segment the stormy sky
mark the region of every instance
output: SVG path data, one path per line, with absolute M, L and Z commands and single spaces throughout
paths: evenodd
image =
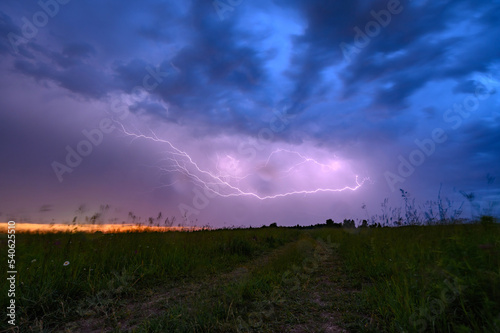
M 72 220 L 79 205 L 85 204 L 85 215 L 92 215 L 103 204 L 111 205 L 105 219 L 127 220 L 128 211 L 144 218 L 158 215 L 183 217 L 191 224 L 219 226 L 258 226 L 275 222 L 281 225 L 322 223 L 325 219 L 364 218 L 381 212 L 380 204 L 386 197 L 394 208 L 402 205 L 400 187 L 419 203 L 437 199 L 438 191 L 458 205 L 465 200 L 463 217 L 488 212 L 498 214 L 500 164 L 500 1 L 416 1 L 283 1 L 212 0 L 194 1 L 96 1 L 58 0 L 25 1 L 3 0 L 0 7 L 0 220 L 11 218 L 41 222 Z M 474 193 L 473 205 L 460 193 Z

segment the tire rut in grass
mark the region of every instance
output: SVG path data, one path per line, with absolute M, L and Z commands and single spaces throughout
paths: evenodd
M 64 329 L 59 332 L 88 332 L 92 333 L 116 331 L 117 327 L 120 331 L 130 331 L 136 328 L 144 321 L 161 316 L 167 309 L 181 305 L 188 307 L 200 292 L 213 289 L 216 286 L 222 286 L 232 283 L 236 283 L 249 275 L 254 270 L 268 263 L 273 258 L 279 256 L 287 247 L 299 241 L 295 241 L 281 246 L 269 252 L 263 254 L 240 265 L 232 271 L 217 275 L 211 275 L 200 280 L 189 282 L 172 283 L 168 286 L 159 286 L 143 290 L 143 296 L 136 296 L 132 299 L 127 299 L 117 300 L 116 304 L 113 304 L 110 310 L 99 315 L 81 319 L 71 323 L 66 324 Z
M 341 269 L 341 260 L 337 249 L 333 248 L 327 249 L 324 242 L 317 242 L 316 251 L 327 251 L 327 254 L 314 255 L 314 259 L 304 261 L 302 269 L 296 270 L 297 276 L 301 282 L 297 292 L 288 299 L 283 308 L 283 323 L 271 331 L 280 332 L 302 333 L 306 332 L 317 333 L 322 332 L 327 333 L 348 332 L 350 328 L 359 331 L 361 323 L 370 320 L 363 314 L 363 310 L 360 304 L 360 288 L 355 288 Z

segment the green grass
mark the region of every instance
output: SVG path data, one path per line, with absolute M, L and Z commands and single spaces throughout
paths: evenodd
M 326 331 L 326 324 L 345 328 L 351 331 L 378 332 L 500 332 L 500 225 L 483 223 L 471 225 L 450 225 L 417 227 L 344 229 L 322 228 L 307 230 L 276 228 L 156 233 L 152 232 L 115 234 L 17 234 L 17 311 L 21 332 L 44 332 L 85 330 L 85 325 L 107 327 L 109 331 L 162 332 L 282 332 L 291 330 L 317 332 Z M 7 285 L 2 284 L 2 304 L 6 304 Z M 337 245 L 329 247 L 318 239 L 329 240 Z M 2 321 L 2 328 L 7 328 L 6 321 Z
M 204 277 L 230 271 L 238 265 L 262 253 L 298 238 L 299 231 L 295 230 L 267 229 L 269 230 L 251 229 L 238 231 L 226 230 L 190 232 L 101 234 L 67 233 L 43 234 L 16 234 L 16 257 L 18 276 L 16 293 L 18 322 L 24 329 L 42 321 L 45 329 L 49 330 L 64 322 L 79 317 L 83 313 L 101 313 L 118 300 L 139 293 L 146 288 L 159 285 L 171 285 L 181 281 L 195 281 Z M 2 284 L 2 304 L 7 304 L 7 284 Z M 67 266 L 62 265 L 66 261 L 71 263 Z M 6 239 L 2 237 L 2 243 L 6 243 Z M 6 254 L 6 246 L 2 252 Z
M 238 278 L 233 278 L 222 284 L 214 283 L 201 290 L 197 295 L 171 307 L 166 307 L 161 316 L 155 319 L 146 321 L 137 328 L 137 332 L 243 332 L 264 331 L 276 318 L 278 306 L 283 300 L 284 292 L 281 288 L 285 286 L 282 276 L 293 264 L 299 264 L 305 258 L 312 253 L 315 242 L 305 234 L 299 241 L 289 243 L 263 262 L 254 262 L 245 275 Z
M 339 249 L 345 273 L 352 282 L 362 289 L 362 299 L 369 314 L 375 319 L 374 324 L 377 329 L 394 332 L 408 331 L 413 332 L 425 331 L 434 332 L 500 332 L 500 225 L 458 225 L 365 229 L 341 233 L 324 229 L 315 233 L 323 236 L 329 235 L 341 244 Z

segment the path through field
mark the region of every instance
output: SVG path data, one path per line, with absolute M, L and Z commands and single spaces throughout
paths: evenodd
M 93 313 L 83 313 L 81 319 L 66 325 L 62 332 L 219 332 L 315 332 L 346 332 L 350 322 L 366 321 L 365 317 L 358 313 L 360 309 L 357 304 L 358 291 L 352 288 L 340 269 L 337 250 L 326 243 L 308 237 L 282 246 L 249 261 L 224 274 L 212 275 L 197 281 L 186 283 L 180 282 L 165 286 L 156 286 L 129 298 L 122 297 L 100 307 Z M 308 254 L 301 260 L 293 264 L 282 265 L 294 251 L 301 251 Z M 267 270 L 275 270 L 280 277 L 273 280 Z M 218 312 L 215 324 L 206 318 L 212 316 L 211 312 Z M 182 324 L 172 326 L 176 321 Z M 253 295 L 245 295 L 251 291 Z M 243 302 L 248 297 L 248 303 Z
M 359 322 L 365 322 L 369 320 L 362 312 L 362 307 L 358 304 L 360 291 L 353 287 L 351 283 L 342 272 L 338 250 L 334 247 L 324 248 L 327 243 L 321 242 L 316 250 L 327 250 L 326 255 L 314 255 L 322 259 L 316 261 L 317 265 L 312 261 L 305 259 L 301 272 L 303 282 L 295 298 L 291 298 L 286 310 L 290 314 L 286 317 L 296 319 L 285 324 L 272 332 L 285 332 L 298 333 L 307 332 L 311 333 L 318 332 L 330 333 L 339 332 L 348 332 L 347 327 L 351 326 L 359 328 Z

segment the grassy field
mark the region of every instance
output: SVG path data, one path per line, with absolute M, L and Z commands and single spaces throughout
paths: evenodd
M 16 295 L 18 331 L 25 332 L 339 332 L 347 331 L 372 332 L 500 332 L 500 225 L 491 223 L 468 225 L 416 226 L 393 228 L 360 228 L 356 229 L 324 228 L 305 229 L 269 228 L 183 232 L 142 232 L 109 234 L 87 233 L 16 234 L 16 256 L 18 275 Z M 2 284 L 2 304 L 7 304 L 7 284 Z M 3 330 L 9 329 L 5 318 L 1 324 Z M 6 245 L 1 255 L 6 259 Z M 7 243 L 3 234 L 2 245 Z

